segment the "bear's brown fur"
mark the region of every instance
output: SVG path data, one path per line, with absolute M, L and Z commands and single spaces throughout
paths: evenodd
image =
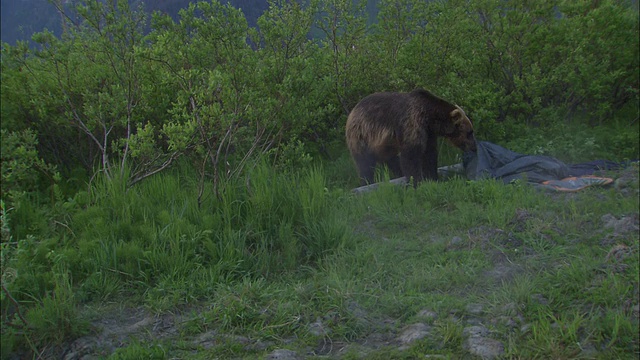
M 413 180 L 414 185 L 425 179 L 437 180 L 437 136 L 443 136 L 456 146 L 464 151 L 476 151 L 476 143 L 471 122 L 461 108 L 438 97 L 425 90 L 420 89 L 407 93 L 383 92 L 370 95 L 361 100 L 353 109 L 349 115 L 346 126 L 346 141 L 357 168 L 362 184 L 373 183 L 375 167 L 378 163 L 384 164 L 397 176 L 403 176 Z

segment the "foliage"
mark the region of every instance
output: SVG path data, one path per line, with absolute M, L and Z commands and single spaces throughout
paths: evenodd
M 68 9 L 54 2 L 65 17 L 65 34 L 59 39 L 46 32 L 33 36 L 39 48 L 32 50 L 24 44 L 2 46 L 2 96 L 3 130 L 16 133 L 31 127 L 38 139 L 39 158 L 68 172 L 81 165 L 90 176 L 98 169 L 111 177 L 128 172 L 129 186 L 170 166 L 178 156 L 186 155 L 200 169 L 201 193 L 206 178 L 213 177 L 215 190 L 229 176 L 239 176 L 249 158 L 268 151 L 274 158 L 327 155 L 334 142 L 340 142 L 344 118 L 354 104 L 368 93 L 384 90 L 406 91 L 424 86 L 445 98 L 463 105 L 474 121 L 480 138 L 497 142 L 513 139 L 512 124 L 544 127 L 569 119 L 585 126 L 610 124 L 612 115 L 638 100 L 638 10 L 613 0 L 596 3 L 561 1 L 516 2 L 508 6 L 497 0 L 476 0 L 463 4 L 453 1 L 380 1 L 377 22 L 371 25 L 366 1 L 299 2 L 272 1 L 255 28 L 249 27 L 241 11 L 216 1 L 194 3 L 180 12 L 178 21 L 156 12 L 149 23 L 144 13 L 122 1 L 101 2 L 93 0 Z M 301 152 L 287 150 L 299 142 L 305 145 Z M 297 163 L 292 159 L 281 159 L 283 163 Z
M 41 177 L 45 178 L 44 183 L 54 184 L 59 177 L 54 167 L 44 162 L 38 155 L 36 148 L 38 143 L 36 135 L 33 131 L 28 129 L 17 132 L 12 132 L 2 129 L 0 134 L 1 142 L 1 147 L 0 152 L 2 167 L 2 188 L 0 192 L 2 199 L 6 199 L 10 198 L 14 199 L 22 194 L 37 191 L 42 181 L 38 181 Z

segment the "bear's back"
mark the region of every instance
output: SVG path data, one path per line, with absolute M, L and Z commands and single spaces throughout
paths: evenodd
M 386 125 L 396 124 L 407 116 L 407 111 L 410 101 L 409 93 L 385 92 L 379 92 L 366 96 L 353 108 L 347 122 L 362 122 L 371 124 Z

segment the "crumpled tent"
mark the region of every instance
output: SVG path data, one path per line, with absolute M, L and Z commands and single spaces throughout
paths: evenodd
M 559 191 L 576 191 L 590 185 L 605 185 L 611 183 L 613 179 L 591 176 L 599 170 L 613 170 L 623 168 L 625 164 L 603 160 L 599 160 L 580 164 L 568 165 L 557 159 L 547 156 L 519 154 L 498 145 L 484 141 L 477 141 L 478 148 L 477 153 L 467 152 L 463 156 L 464 175 L 471 180 L 477 180 L 485 178 L 492 178 L 499 179 L 506 183 L 516 180 L 520 180 L 535 184 Z

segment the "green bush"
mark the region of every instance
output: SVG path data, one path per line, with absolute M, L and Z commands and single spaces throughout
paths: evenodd
M 127 187 L 167 168 L 180 156 L 188 156 L 202 174 L 213 173 L 216 184 L 241 173 L 249 158 L 268 152 L 281 164 L 295 166 L 311 158 L 328 155 L 334 143 L 342 143 L 344 119 L 359 99 L 377 90 L 408 91 L 420 86 L 464 107 L 476 125 L 478 136 L 497 143 L 524 136 L 531 126 L 547 127 L 570 120 L 585 125 L 612 125 L 616 114 L 629 104 L 634 108 L 625 120 L 637 115 L 638 87 L 638 12 L 632 5 L 611 0 L 590 4 L 570 1 L 504 2 L 498 0 L 450 1 L 379 1 L 376 21 L 371 23 L 371 10 L 364 1 L 312 2 L 306 5 L 275 0 L 259 20 L 257 29 L 249 27 L 241 11 L 216 1 L 194 3 L 180 12 L 180 21 L 155 13 L 150 22 L 139 9 L 131 8 L 123 1 L 115 1 L 113 8 L 91 0 L 69 11 L 83 23 L 79 28 L 69 23 L 74 35 L 58 39 L 48 32 L 34 36 L 38 48 L 3 46 L 2 87 L 3 138 L 12 147 L 12 137 L 21 134 L 27 150 L 15 165 L 13 177 L 31 181 L 22 170 L 41 158 L 71 174 L 78 166 L 92 174 L 97 168 L 109 175 L 127 175 Z M 512 135 L 509 123 L 524 124 Z M 33 153 L 33 137 L 40 140 Z M 105 29 L 94 27 L 104 21 Z M 142 34 L 148 24 L 151 30 Z

